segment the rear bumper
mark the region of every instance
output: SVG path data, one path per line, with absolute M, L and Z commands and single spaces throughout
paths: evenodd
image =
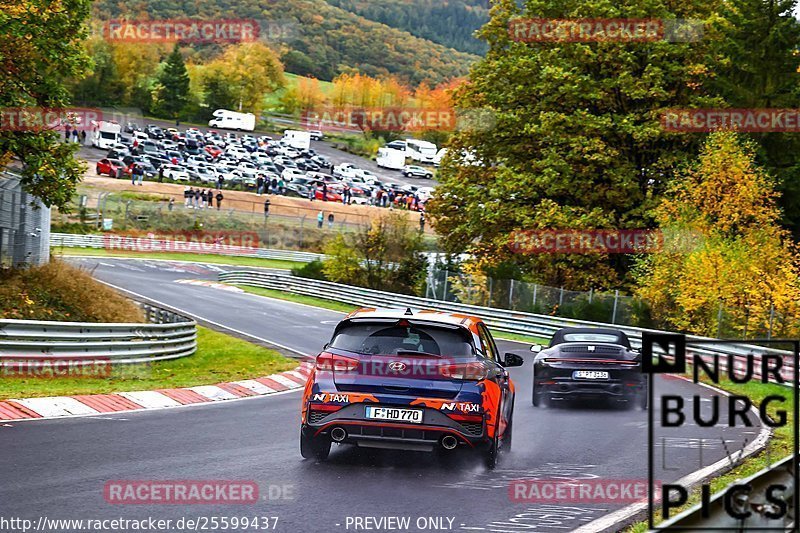
M 620 380 L 597 381 L 577 380 L 570 378 L 551 378 L 536 381 L 535 386 L 538 392 L 556 398 L 599 397 L 618 399 L 629 399 L 637 396 L 645 391 L 645 382 L 627 382 Z
M 365 404 L 352 404 L 332 413 L 324 414 L 309 410 L 309 422 L 301 426 L 305 436 L 331 438 L 332 430 L 339 428 L 345 431 L 346 437 L 338 442 L 352 444 L 362 447 L 396 449 L 419 451 L 431 451 L 442 447 L 442 440 L 446 437 L 453 437 L 457 443 L 456 447 L 473 448 L 482 448 L 490 442 L 486 430 L 486 422 L 472 422 L 454 420 L 438 410 L 423 408 L 423 424 L 369 420 L 365 418 Z M 408 404 L 396 407 L 409 408 Z

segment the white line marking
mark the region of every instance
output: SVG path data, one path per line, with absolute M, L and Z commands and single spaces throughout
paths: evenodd
M 181 403 L 161 393 L 154 391 L 130 391 L 128 392 L 120 392 L 116 394 L 146 408 L 175 407 L 182 405 Z

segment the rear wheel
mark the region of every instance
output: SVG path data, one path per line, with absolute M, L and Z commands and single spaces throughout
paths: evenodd
M 485 453 L 484 458 L 484 462 L 487 469 L 492 470 L 496 469 L 498 458 L 499 448 L 499 444 L 497 434 L 492 439 L 488 449 Z
M 512 412 L 509 418 L 505 431 L 503 438 L 503 451 L 506 452 L 510 451 L 512 447 L 513 427 L 513 408 Z
M 535 376 L 532 382 L 532 405 L 535 407 L 539 407 L 542 403 L 541 399 L 541 395 L 537 389 L 536 385 Z
M 318 461 L 323 461 L 327 459 L 331 448 L 331 441 L 326 437 L 317 437 L 307 436 L 301 429 L 300 444 L 300 448 L 302 457 L 308 459 L 314 459 Z

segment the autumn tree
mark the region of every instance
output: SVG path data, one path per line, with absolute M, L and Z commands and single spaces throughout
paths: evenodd
M 639 295 L 651 304 L 654 316 L 660 319 L 663 325 L 692 333 L 711 336 L 723 335 L 754 336 L 766 334 L 772 323 L 773 335 L 797 335 L 800 315 L 800 282 L 797 256 L 786 231 L 779 224 L 781 213 L 776 204 L 778 198 L 774 182 L 756 162 L 755 144 L 732 132 L 720 132 L 711 135 L 703 147 L 698 160 L 683 177 L 675 182 L 656 211 L 659 224 L 665 234 L 664 251 L 642 259 L 636 271 Z
M 39 0 L 0 0 L 0 107 L 5 111 L 22 108 L 37 113 L 36 109 L 64 109 L 71 103 L 65 81 L 77 78 L 90 67 L 82 42 L 87 36 L 87 25 L 91 4 L 88 0 L 64 0 L 55 6 L 50 2 Z M 26 191 L 40 198 L 47 205 L 63 207 L 68 204 L 83 173 L 83 165 L 73 156 L 79 145 L 59 142 L 61 132 L 54 128 L 37 129 L 22 131 L 5 125 L 0 130 L 0 166 L 5 167 L 15 158 L 21 165 L 22 184 Z
M 259 117 L 264 105 L 264 97 L 285 85 L 283 66 L 275 52 L 261 42 L 245 42 L 231 46 L 225 50 L 221 56 L 203 69 L 204 87 L 207 94 L 207 102 L 210 109 L 225 108 L 247 111 Z
M 636 42 L 614 41 L 590 42 L 517 42 L 509 33 L 509 23 L 518 17 L 573 18 L 601 18 L 648 17 L 704 20 L 714 16 L 717 2 L 694 0 L 678 3 L 656 0 L 589 3 L 581 0 L 528 0 L 523 11 L 514 0 L 494 1 L 490 21 L 478 34 L 490 44 L 487 56 L 474 66 L 465 84 L 454 95 L 454 106 L 460 110 L 487 110 L 492 129 L 474 128 L 456 132 L 450 144 L 452 154 L 471 153 L 479 164 L 462 164 L 451 159 L 442 165 L 438 177 L 441 183 L 429 205 L 433 223 L 447 252 L 470 251 L 493 266 L 507 261 L 520 265 L 537 283 L 581 289 L 616 286 L 624 279 L 628 266 L 625 256 L 537 255 L 514 254 L 509 246 L 515 231 L 533 229 L 642 228 L 654 224 L 650 212 L 680 166 L 696 152 L 701 136 L 664 132 L 659 121 L 662 110 L 675 107 L 719 107 L 721 100 L 710 97 L 706 85 L 710 76 L 710 35 L 698 42 Z

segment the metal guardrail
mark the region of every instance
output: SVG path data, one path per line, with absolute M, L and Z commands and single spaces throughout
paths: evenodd
M 77 234 L 51 233 L 50 238 L 50 247 L 74 247 L 129 251 L 151 252 L 168 251 L 186 253 L 191 253 L 247 257 L 282 260 L 306 263 L 326 258 L 323 254 L 307 252 L 227 245 L 215 245 L 155 239 L 143 237 L 132 237 L 113 234 Z
M 660 530 L 699 531 L 722 531 L 775 530 L 797 531 L 797 511 L 794 507 L 798 463 L 796 457 L 790 456 L 744 480 L 736 480 L 733 484 L 748 485 L 752 488 L 749 494 L 740 493 L 733 501 L 734 510 L 738 513 L 750 513 L 746 518 L 738 519 L 731 515 L 725 510 L 724 501 L 725 491 L 720 491 L 711 498 L 707 516 L 703 516 L 703 511 L 699 505 L 691 508 L 669 520 L 655 525 Z M 779 518 L 770 518 L 766 513 L 775 513 L 779 510 L 775 504 L 764 500 L 767 487 L 780 484 L 786 487 L 785 491 L 776 492 L 774 496 L 785 502 L 787 509 Z
M 559 329 L 570 326 L 611 327 L 624 331 L 635 348 L 641 348 L 642 332 L 663 333 L 667 332 L 621 325 L 612 325 L 567 318 L 506 310 L 424 298 L 299 277 L 274 271 L 265 272 L 249 271 L 230 271 L 219 274 L 219 280 L 226 283 L 249 285 L 328 299 L 359 306 L 390 307 L 409 307 L 421 309 L 431 309 L 480 316 L 494 330 L 538 337 L 549 338 Z M 720 369 L 727 371 L 729 363 L 737 364 L 737 358 L 750 354 L 758 356 L 769 353 L 782 357 L 784 362 L 782 377 L 791 384 L 794 370 L 792 352 L 741 343 L 711 344 L 699 344 L 691 345 L 691 341 L 707 341 L 712 339 L 695 336 L 686 336 L 691 351 L 707 361 L 720 358 Z M 757 364 L 753 374 L 760 378 L 760 370 Z
M 17 364 L 22 361 L 31 366 L 45 366 L 63 360 L 77 366 L 109 362 L 113 364 L 125 364 L 151 362 L 185 357 L 195 353 L 197 346 L 196 321 L 179 314 L 147 304 L 140 304 L 150 323 L 93 323 L 0 319 L 0 366 Z

